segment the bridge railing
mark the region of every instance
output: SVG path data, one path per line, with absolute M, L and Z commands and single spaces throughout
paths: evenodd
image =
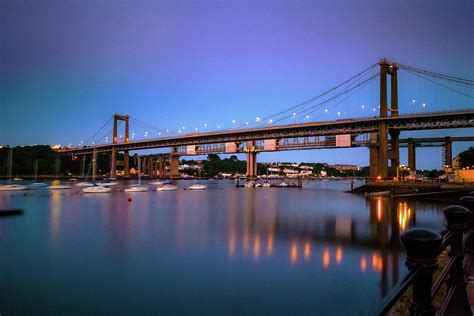
M 406 276 L 390 293 L 381 303 L 377 312 L 378 315 L 387 315 L 403 295 L 409 295 L 407 289 L 412 288 L 411 299 L 408 307 L 410 315 L 472 315 L 471 309 L 466 290 L 467 280 L 471 274 L 470 270 L 474 268 L 474 191 L 468 196 L 461 198 L 458 205 L 451 205 L 443 210 L 447 223 L 447 229 L 441 234 L 422 228 L 415 228 L 402 233 L 400 239 L 407 253 L 406 264 L 409 270 Z M 438 257 L 448 249 L 449 260 L 433 284 L 433 276 L 438 268 Z M 435 306 L 434 301 L 445 284 L 447 289 L 446 293 L 442 299 L 442 303 Z M 398 309 L 407 308 L 400 305 Z

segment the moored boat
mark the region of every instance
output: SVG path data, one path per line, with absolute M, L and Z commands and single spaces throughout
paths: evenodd
M 148 186 L 145 186 L 141 185 L 141 159 L 137 159 L 138 161 L 138 181 L 138 185 L 135 185 L 124 189 L 125 192 L 147 192 L 148 190 Z
M 61 184 L 53 185 L 55 184 L 48 186 L 47 188 L 50 190 L 57 190 L 70 189 L 70 186 L 66 185 L 59 185 Z
M 124 189 L 125 192 L 147 192 L 149 187 L 140 185 L 138 186 L 132 186 Z
M 28 185 L 30 187 L 36 188 L 40 187 L 44 187 L 48 186 L 48 184 L 43 182 L 35 182 Z
M 164 185 L 162 186 L 157 188 L 157 191 L 174 191 L 178 190 L 178 187 L 174 185 Z
M 85 193 L 107 193 L 111 192 L 111 188 L 100 186 L 93 186 L 91 187 L 86 187 L 81 190 Z
M 97 184 L 104 187 L 106 187 L 117 186 L 118 184 L 119 183 L 114 181 L 112 182 L 103 182 Z
M 14 191 L 27 190 L 28 188 L 28 187 L 21 185 L 17 185 L 14 184 L 10 185 L 6 185 L 0 186 L 0 191 Z
M 166 183 L 163 181 L 150 181 L 152 182 L 148 182 L 148 184 L 153 185 L 163 185 Z
M 187 189 L 192 190 L 203 190 L 207 189 L 207 186 L 202 184 L 195 184 L 191 186 Z
M 93 183 L 89 182 L 79 182 L 81 183 L 76 183 L 76 186 L 81 187 L 93 187 L 94 185 Z

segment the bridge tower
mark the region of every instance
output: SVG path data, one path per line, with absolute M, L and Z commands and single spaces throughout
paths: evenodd
M 388 179 L 396 174 L 397 167 L 399 166 L 399 131 L 388 131 L 387 122 L 380 122 L 378 132 L 370 134 L 370 176 L 373 178 Z M 380 68 L 380 118 L 387 117 L 389 111 L 391 116 L 398 116 L 398 93 L 397 72 L 398 68 L 396 64 L 388 62 L 385 58 L 379 62 Z M 390 110 L 388 107 L 387 75 L 391 75 L 391 91 Z M 388 144 L 388 136 L 390 133 L 390 151 Z M 391 162 L 390 171 L 388 164 L 389 158 Z
M 113 137 L 113 144 L 124 143 L 129 143 L 129 117 L 126 113 L 125 115 L 114 114 Z M 124 166 L 124 177 L 129 177 L 129 154 L 128 150 L 124 152 L 124 160 L 117 160 L 117 148 L 113 146 L 111 156 L 111 166 L 110 177 L 116 177 L 116 170 L 117 166 Z M 119 121 L 125 122 L 125 126 L 124 137 L 119 137 L 118 130 L 118 125 Z

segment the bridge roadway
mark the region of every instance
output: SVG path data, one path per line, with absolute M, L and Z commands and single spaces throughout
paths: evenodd
M 327 122 L 316 122 L 296 124 L 273 126 L 258 128 L 233 130 L 204 133 L 196 133 L 179 136 L 150 139 L 123 143 L 99 145 L 95 147 L 98 152 L 110 152 L 114 148 L 118 151 L 138 150 L 173 147 L 234 142 L 239 143 L 269 139 L 297 138 L 301 137 L 322 136 L 349 134 L 354 135 L 377 132 L 381 123 L 385 122 L 389 130 L 406 131 L 474 127 L 474 110 L 458 111 L 394 116 L 390 117 L 374 117 L 368 118 L 339 120 Z M 65 154 L 78 155 L 93 154 L 94 147 L 83 147 L 81 148 L 62 148 L 57 151 Z M 366 142 L 362 142 L 359 146 L 364 146 Z

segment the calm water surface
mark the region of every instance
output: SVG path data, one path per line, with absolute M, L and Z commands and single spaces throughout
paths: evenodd
M 303 189 L 283 188 L 236 189 L 231 181 L 208 181 L 208 190 L 199 192 L 183 190 L 193 182 L 179 181 L 180 190 L 173 192 L 123 193 L 119 187 L 112 194 L 83 195 L 79 188 L 51 192 L 46 189 L 14 193 L 0 192 L 0 208 L 23 208 L 24 216 L 0 218 L 0 311 L 1 315 L 30 314 L 186 314 L 216 315 L 231 314 L 254 315 L 322 314 L 327 315 L 371 315 L 382 298 L 406 273 L 398 234 L 409 227 L 420 226 L 441 231 L 443 223 L 442 205 L 383 198 L 367 200 L 362 196 L 343 193 L 350 188 L 350 182 L 308 182 Z

